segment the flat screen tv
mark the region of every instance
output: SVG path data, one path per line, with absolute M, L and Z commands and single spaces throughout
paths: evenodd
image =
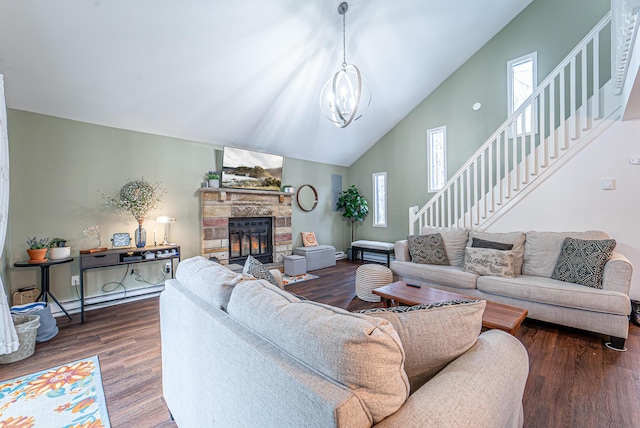
M 280 191 L 281 187 L 283 163 L 283 157 L 278 155 L 268 154 L 255 151 L 225 146 L 223 150 L 223 161 L 221 181 L 221 187 L 275 191 Z

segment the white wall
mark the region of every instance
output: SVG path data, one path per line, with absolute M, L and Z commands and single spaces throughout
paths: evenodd
M 631 299 L 640 300 L 640 165 L 630 165 L 629 160 L 630 156 L 640 156 L 640 147 L 638 139 L 640 135 L 640 119 L 615 123 L 597 139 L 572 159 L 563 167 L 497 221 L 488 231 L 496 232 L 520 230 L 569 231 L 579 231 L 591 229 L 603 230 L 618 242 L 615 250 L 625 255 L 635 267 L 630 294 Z M 602 178 L 614 178 L 616 183 L 615 190 L 606 191 L 601 189 Z

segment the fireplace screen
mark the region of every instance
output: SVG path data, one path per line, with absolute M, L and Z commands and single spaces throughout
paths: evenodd
M 229 221 L 229 262 L 243 264 L 249 254 L 264 263 L 270 263 L 273 261 L 272 252 L 272 218 L 231 218 Z

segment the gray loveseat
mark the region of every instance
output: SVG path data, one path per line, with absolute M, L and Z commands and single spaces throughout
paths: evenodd
M 504 233 L 489 233 L 463 229 L 422 227 L 421 235 L 441 233 L 450 265 L 415 264 L 411 259 L 407 240 L 397 241 L 395 245 L 395 261 L 390 264 L 396 278 L 410 283 L 429 286 L 473 297 L 485 299 L 527 309 L 529 318 L 553 323 L 611 336 L 611 341 L 606 345 L 614 349 L 623 350 L 629 327 L 630 301 L 628 295 L 631 282 L 632 266 L 626 257 L 615 251 L 604 266 L 601 289 L 562 281 L 551 278 L 566 237 L 584 240 L 601 240 L 609 238 L 606 233 L 599 231 L 571 232 L 541 232 L 537 231 Z M 472 244 L 473 238 L 513 245 L 515 276 L 511 278 L 491 275 L 478 275 L 465 270 L 465 253 Z
M 458 426 L 515 427 L 523 425 L 522 398 L 528 373 L 528 357 L 524 346 L 515 338 L 501 331 L 492 330 L 479 334 L 484 301 L 461 302 L 403 314 L 356 314 L 296 297 L 265 281 L 232 271 L 200 257 L 181 261 L 176 272 L 176 279 L 168 280 L 160 299 L 163 394 L 171 413 L 179 427 L 346 427 L 454 427 Z M 396 332 L 392 322 L 379 317 L 418 317 Z M 447 347 L 458 355 L 451 361 L 435 360 L 430 356 Z M 426 372 L 415 364 L 423 357 L 429 367 Z M 415 343 L 409 343 L 413 327 L 417 327 Z M 441 336 L 430 336 L 437 329 Z M 473 340 L 460 341 L 465 336 Z M 421 324 L 430 326 L 423 331 Z

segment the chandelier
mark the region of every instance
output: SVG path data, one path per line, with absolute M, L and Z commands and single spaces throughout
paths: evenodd
M 337 126 L 341 128 L 348 126 L 351 122 L 360 118 L 365 112 L 371 101 L 371 92 L 367 80 L 361 73 L 358 67 L 352 64 L 347 64 L 346 59 L 346 20 L 345 16 L 348 9 L 348 2 L 342 2 L 338 8 L 338 12 L 343 18 L 343 56 L 342 69 L 340 70 L 324 84 L 320 97 L 320 103 L 323 114 Z

